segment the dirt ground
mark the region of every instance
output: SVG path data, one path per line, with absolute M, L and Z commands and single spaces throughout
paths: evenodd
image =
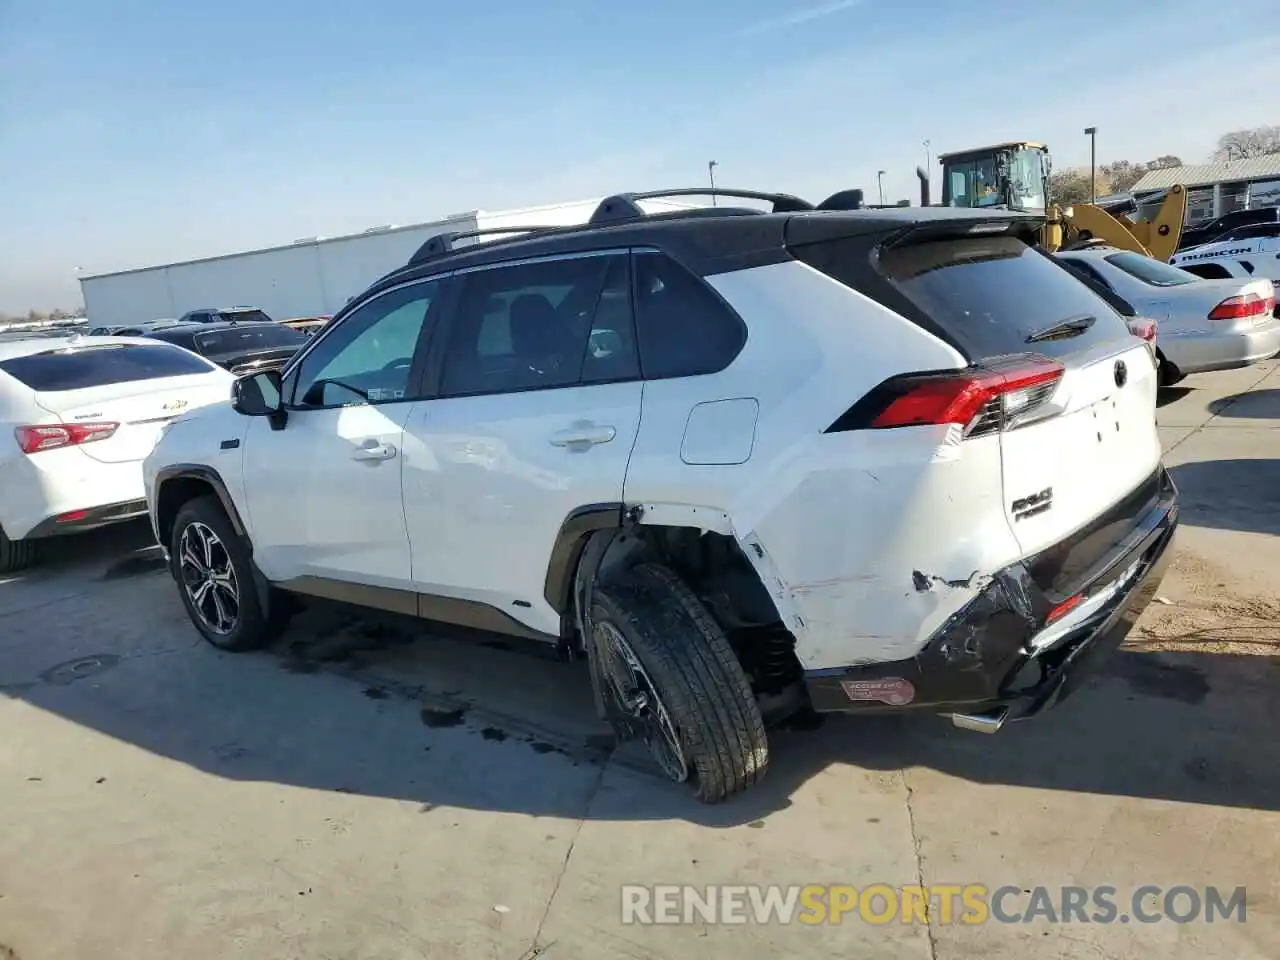
M 0 960 L 214 958 L 693 958 L 803 956 L 962 958 L 1275 958 L 1280 937 L 1280 590 L 1280 364 L 1193 378 L 1162 396 L 1157 419 L 1184 511 L 1175 564 L 1131 640 L 1084 689 L 1047 716 L 985 738 L 932 718 L 831 719 L 816 730 L 773 733 L 771 772 L 762 786 L 727 804 L 706 808 L 656 777 L 635 747 L 616 748 L 593 716 L 582 667 L 538 658 L 496 637 L 476 642 L 324 605 L 302 615 L 273 651 L 224 656 L 197 639 L 142 524 L 58 547 L 44 568 L 0 581 Z M 1013 908 L 1024 911 L 1037 888 L 1115 886 L 1122 909 L 1139 886 L 1247 889 L 1245 921 L 1055 922 L 1043 915 L 1018 922 L 954 923 L 932 909 L 927 924 L 844 919 L 843 923 L 626 925 L 621 918 L 623 884 L 740 884 L 1014 886 Z

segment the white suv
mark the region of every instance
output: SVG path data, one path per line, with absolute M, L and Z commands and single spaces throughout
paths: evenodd
M 1160 461 L 1152 355 L 1113 309 L 1034 243 L 1039 221 L 1019 214 L 941 208 L 817 209 L 789 195 L 719 192 L 772 202 L 772 211 L 719 207 L 646 216 L 636 201 L 676 193 L 623 195 L 605 200 L 589 224 L 454 247 L 461 234 L 437 238 L 350 303 L 284 370 L 240 379 L 231 406 L 202 412 L 172 426 L 146 465 L 150 514 L 196 628 L 223 650 L 256 648 L 284 625 L 292 594 L 319 596 L 543 641 L 590 660 L 598 707 L 623 735 L 643 735 L 664 771 L 713 802 L 758 781 L 767 767 L 766 722 L 802 710 L 854 712 L 919 710 L 951 715 L 958 726 L 987 731 L 1043 710 L 1076 683 L 1082 665 L 1114 649 L 1159 585 L 1177 522 L 1176 493 Z

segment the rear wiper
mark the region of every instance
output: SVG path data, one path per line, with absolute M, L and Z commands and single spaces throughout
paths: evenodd
M 1089 315 L 1084 315 L 1065 320 L 1030 334 L 1024 339 L 1026 344 L 1061 339 L 1065 339 L 1079 335 L 1093 326 L 1096 321 L 1096 317 Z

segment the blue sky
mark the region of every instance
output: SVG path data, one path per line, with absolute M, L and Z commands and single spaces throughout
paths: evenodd
M 1238 0 L 1215 7 L 1196 0 L 961 3 L 943 0 L 663 0 L 621 6 L 585 0 L 364 0 L 223 0 L 188 4 L 165 0 L 0 0 L 0 311 L 77 305 L 76 267 L 90 273 L 221 253 L 392 223 L 407 224 L 474 208 L 494 209 L 583 198 L 619 190 L 702 183 L 713 158 L 720 184 L 786 190 L 816 198 L 847 186 L 861 186 L 874 196 L 877 169 L 886 169 L 886 199 L 917 195 L 913 173 L 930 138 L 934 152 L 1019 136 L 1048 142 L 1058 168 L 1089 162 L 1084 125 L 1099 126 L 1099 162 L 1176 153 L 1189 163 L 1205 159 L 1219 132 L 1280 121 L 1280 25 L 1273 0 Z M 1089 49 L 1105 51 L 1116 72 L 1089 57 Z

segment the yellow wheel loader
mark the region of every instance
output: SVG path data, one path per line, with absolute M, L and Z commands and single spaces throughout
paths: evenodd
M 1016 141 L 942 154 L 937 158 L 942 167 L 941 201 L 943 205 L 979 208 L 987 207 L 1018 210 L 1046 215 L 1042 244 L 1051 251 L 1100 242 L 1167 262 L 1178 248 L 1186 213 L 1186 193 L 1181 185 L 1171 186 L 1153 220 L 1131 220 L 1122 214 L 1117 216 L 1095 204 L 1058 205 L 1049 194 L 1051 160 L 1046 145 L 1028 141 Z M 929 203 L 927 171 L 919 170 L 923 203 Z

